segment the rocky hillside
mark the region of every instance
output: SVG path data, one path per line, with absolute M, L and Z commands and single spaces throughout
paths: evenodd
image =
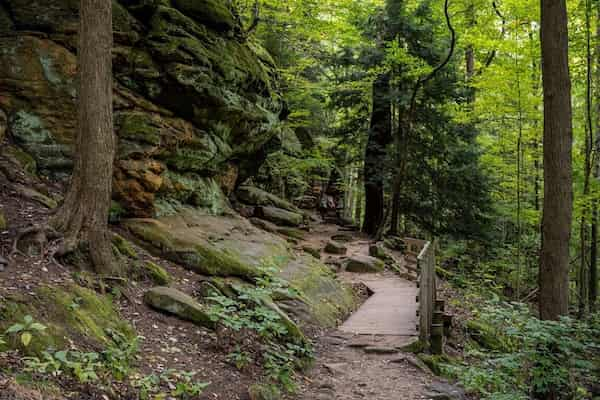
M 287 112 L 277 88 L 276 68 L 269 54 L 251 38 L 245 36 L 237 17 L 224 0 L 113 0 L 115 40 L 114 56 L 115 122 L 119 143 L 115 177 L 115 198 L 123 215 L 139 217 L 151 217 L 173 214 L 178 206 L 189 205 L 217 214 L 226 207 L 221 190 L 228 194 L 239 181 L 255 171 L 265 156 L 265 145 L 276 138 Z M 57 178 L 66 177 L 71 167 L 72 145 L 76 130 L 76 34 L 78 22 L 77 0 L 1 0 L 0 6 L 0 139 L 8 133 L 11 142 L 25 152 L 19 156 L 41 174 Z M 3 151 L 15 153 L 15 149 L 4 147 Z
M 114 180 L 113 222 L 118 221 L 120 232 L 144 247 L 155 256 L 179 265 L 204 277 L 225 277 L 254 282 L 270 268 L 305 295 L 300 301 L 279 302 L 290 314 L 303 320 L 331 326 L 354 306 L 351 293 L 332 276 L 329 268 L 289 242 L 305 233 L 298 228 L 307 222 L 307 216 L 295 206 L 264 192 L 250 188 L 240 189 L 240 198 L 252 212 L 245 216 L 259 217 L 252 224 L 231 208 L 228 197 L 236 187 L 256 172 L 269 148 L 285 129 L 282 122 L 288 112 L 279 92 L 276 66 L 267 52 L 244 32 L 237 16 L 225 0 L 114 0 L 114 59 L 115 126 L 119 141 Z M 72 151 L 76 128 L 76 34 L 78 22 L 77 0 L 1 0 L 0 5 L 0 130 L 0 167 L 18 194 L 53 209 L 60 197 L 56 190 L 47 191 L 47 183 L 66 181 L 72 166 Z M 14 230 L 24 222 L 8 215 L 9 227 Z M 28 172 L 11 178 L 15 170 Z M 40 175 L 50 178 L 41 183 Z

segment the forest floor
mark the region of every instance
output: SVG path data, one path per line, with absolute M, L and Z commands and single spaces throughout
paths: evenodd
M 316 360 L 313 367 L 298 378 L 298 391 L 287 398 L 298 400 L 348 400 L 352 399 L 403 400 L 439 398 L 436 393 L 449 391 L 415 356 L 397 350 L 412 336 L 358 335 L 338 329 L 324 331 L 314 330 L 311 334 L 315 343 Z M 171 369 L 195 372 L 197 380 L 211 382 L 200 399 L 248 400 L 247 387 L 261 379 L 262 370 L 254 365 L 240 372 L 226 358 L 227 353 L 214 332 L 150 310 L 142 301 L 144 292 L 151 286 L 151 282 L 140 282 L 129 286 L 117 304 L 121 315 L 132 324 L 142 338 L 136 364 L 140 374 L 156 374 Z M 0 274 L 0 301 L 15 295 L 36 295 L 36 288 L 46 285 L 66 286 L 76 281 L 76 274 L 71 270 L 49 261 L 47 257 L 36 255 L 27 256 L 17 255 Z M 0 208 L 6 217 L 9 228 L 0 233 L 0 254 L 5 258 L 9 255 L 18 229 L 46 221 L 52 212 L 31 199 L 25 199 L 7 185 L 0 181 Z M 23 367 L 16 353 L 5 354 L 0 357 L 0 399 L 96 399 L 107 399 L 105 392 L 92 385 L 83 385 L 64 379 L 57 382 L 61 394 L 56 397 L 39 397 L 34 393 L 29 396 L 24 388 L 17 398 L 10 395 L 15 379 L 9 373 Z M 305 240 L 298 243 L 296 247 L 308 246 L 322 248 L 333 235 L 341 233 L 351 235 L 353 240 L 346 244 L 348 251 L 345 256 L 324 255 L 323 261 L 328 264 L 339 264 L 341 258 L 356 255 L 368 255 L 370 240 L 360 233 L 343 231 L 337 225 L 315 225 Z M 193 295 L 198 289 L 198 276 L 176 265 L 153 256 L 136 246 L 141 261 L 152 261 L 164 267 L 174 279 L 172 286 Z M 339 278 L 350 284 L 365 283 L 364 274 L 339 273 Z M 125 385 L 116 383 L 113 388 L 119 399 L 136 399 Z M 402 280 L 391 272 L 380 274 L 369 274 L 369 279 L 398 282 Z M 415 302 L 412 293 L 410 301 Z

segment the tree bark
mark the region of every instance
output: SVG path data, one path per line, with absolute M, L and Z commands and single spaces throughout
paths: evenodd
M 391 123 L 390 78 L 388 74 L 380 74 L 373 84 L 373 106 L 368 140 L 366 148 L 364 170 L 365 192 L 365 216 L 362 230 L 369 235 L 375 235 L 383 221 L 384 211 L 384 185 L 383 164 L 386 158 L 386 148 L 392 140 Z
M 113 274 L 117 272 L 112 252 L 108 222 L 108 216 L 111 200 L 113 168 L 116 143 L 113 128 L 112 95 L 112 58 L 111 53 L 113 45 L 112 14 L 112 0 L 80 0 L 80 16 L 78 54 L 78 132 L 75 150 L 75 163 L 71 183 L 64 202 L 51 223 L 55 229 L 65 234 L 65 252 L 81 249 L 88 251 L 93 267 L 98 274 Z
M 544 180 L 545 178 L 539 281 L 540 286 L 539 307 L 541 319 L 557 319 L 562 315 L 568 314 L 569 298 L 569 247 L 571 232 L 573 200 L 572 177 L 572 123 L 571 86 L 568 59 L 568 36 L 566 0 L 541 0 L 541 27 L 542 75 L 544 94 Z

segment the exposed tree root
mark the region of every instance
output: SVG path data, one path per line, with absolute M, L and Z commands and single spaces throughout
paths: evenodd
M 61 257 L 75 250 L 65 247 L 64 236 L 48 225 L 35 225 L 19 230 L 16 237 L 13 242 L 11 251 L 8 257 L 9 261 L 13 261 L 16 255 L 20 255 L 27 258 L 30 254 L 25 254 L 20 250 L 19 245 L 25 238 L 30 237 L 32 243 L 38 246 L 40 257 L 47 257 L 50 261 L 61 269 L 66 269 L 57 259 L 57 256 Z

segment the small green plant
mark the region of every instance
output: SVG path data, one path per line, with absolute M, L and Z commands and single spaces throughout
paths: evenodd
M 160 377 L 154 374 L 141 377 L 134 377 L 131 381 L 131 385 L 139 390 L 139 396 L 140 400 L 149 400 L 152 394 L 157 394 L 160 390 Z
M 17 323 L 11 326 L 4 332 L 8 335 L 19 335 L 21 343 L 24 347 L 28 347 L 35 334 L 37 334 L 46 330 L 46 326 L 42 325 L 41 323 L 35 322 L 31 316 L 27 314 L 21 323 Z
M 158 376 L 154 374 L 141 377 L 134 377 L 131 381 L 132 386 L 139 389 L 139 394 L 140 400 L 159 399 L 163 399 L 167 397 L 166 393 L 161 390 L 161 386 L 165 386 L 170 389 L 169 396 L 183 400 L 187 400 L 199 396 L 210 383 L 194 381 L 195 372 L 179 371 L 172 369 L 168 369 Z
M 274 295 L 282 295 L 292 298 L 298 298 L 302 295 L 290 287 L 286 281 L 271 274 L 277 270 L 277 260 L 273 260 L 270 264 L 264 264 L 262 269 L 266 272 L 265 276 L 255 280 L 256 286 L 246 285 L 233 285 L 233 290 L 236 294 L 235 299 L 221 295 L 213 295 L 207 299 L 210 303 L 209 312 L 210 318 L 226 331 L 219 335 L 220 340 L 225 337 L 231 336 L 231 342 L 235 343 L 234 350 L 228 355 L 228 361 L 235 365 L 238 369 L 242 369 L 256 360 L 264 367 L 270 381 L 279 384 L 286 390 L 290 392 L 295 391 L 294 378 L 296 368 L 302 367 L 304 362 L 312 358 L 312 349 L 309 343 L 291 335 L 283 318 L 272 306 Z M 261 343 L 256 346 L 255 341 Z
M 108 329 L 106 331 L 108 335 L 112 340 L 114 344 L 109 345 L 106 350 L 102 351 L 103 364 L 111 373 L 114 378 L 118 380 L 123 380 L 131 373 L 131 361 L 133 360 L 139 349 L 139 338 L 137 337 L 130 339 L 116 330 Z
M 34 374 L 50 375 L 55 377 L 63 374 L 62 363 L 51 354 L 45 350 L 41 355 L 41 358 L 37 357 L 27 357 L 23 359 L 25 363 L 25 371 Z
M 248 366 L 252 364 L 253 360 L 252 355 L 247 351 L 242 350 L 239 344 L 234 351 L 230 353 L 227 357 L 228 362 L 232 363 L 238 370 L 245 370 Z
M 46 352 L 42 352 L 42 358 L 36 357 L 31 357 L 25 358 L 25 370 L 32 373 L 56 376 L 66 373 L 70 374 L 80 382 L 85 383 L 96 381 L 99 379 L 97 371 L 101 369 L 100 357 L 98 353 L 85 353 L 74 351 L 58 351 L 53 354 Z
M 177 380 L 175 388 L 171 393 L 172 396 L 177 397 L 184 400 L 190 399 L 203 393 L 204 389 L 210 385 L 210 383 L 202 382 L 197 382 L 192 379 L 197 374 L 194 372 L 175 372 L 174 375 Z

